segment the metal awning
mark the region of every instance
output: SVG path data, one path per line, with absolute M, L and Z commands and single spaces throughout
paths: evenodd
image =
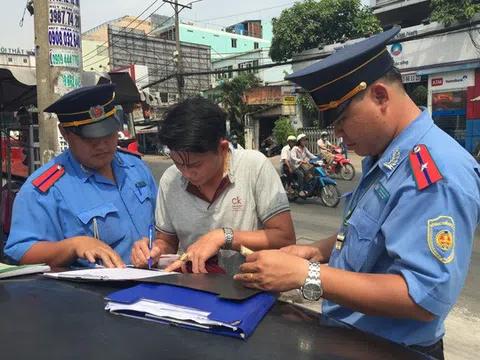
M 13 111 L 18 110 L 18 107 L 30 105 L 36 106 L 37 101 L 36 82 L 36 76 L 35 69 L 33 68 L 9 66 L 2 66 L 0 69 L 0 110 L 7 111 Z
M 133 104 L 141 102 L 141 97 L 137 87 L 135 83 L 128 72 L 111 72 L 107 73 L 104 73 L 100 79 L 99 78 L 98 84 L 105 84 L 110 82 L 116 84 L 115 93 L 115 103 L 120 105 L 121 104 Z
M 136 134 L 149 134 L 156 133 L 158 132 L 158 128 L 157 124 L 152 124 L 154 125 L 151 125 L 143 127 L 140 128 L 136 127 Z

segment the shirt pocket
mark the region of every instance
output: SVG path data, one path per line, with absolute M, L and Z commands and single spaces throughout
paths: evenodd
M 369 272 L 373 267 L 376 260 L 371 254 L 371 250 L 377 236 L 379 228 L 378 225 L 378 221 L 376 220 L 362 208 L 357 207 L 354 211 L 351 217 L 347 222 L 348 226 L 346 237 L 344 257 L 346 262 L 355 272 Z
M 124 230 L 118 208 L 112 203 L 104 203 L 88 210 L 77 213 L 77 216 L 84 228 L 86 236 L 94 237 L 94 224 L 96 221 L 100 240 L 111 246 L 113 248 L 121 242 L 125 237 L 126 232 Z
M 131 188 L 131 193 L 135 194 L 134 196 L 130 195 L 122 195 L 129 200 L 127 205 L 130 213 L 135 221 L 138 221 L 138 219 L 146 219 L 149 225 L 154 218 L 154 214 L 157 194 L 154 194 L 148 186 L 140 187 L 133 185 L 129 187 Z
M 150 200 L 155 196 L 156 196 L 156 194 L 152 194 L 151 190 L 146 186 L 142 187 L 138 187 L 136 186 L 132 188 L 132 190 L 136 196 L 139 201 L 139 202 L 143 204 L 145 201 Z

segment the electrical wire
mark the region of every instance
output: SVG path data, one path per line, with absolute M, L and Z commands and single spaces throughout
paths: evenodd
M 156 13 L 159 9 L 163 7 L 166 3 L 163 3 L 158 7 L 149 15 L 139 23 L 133 28 L 128 28 L 129 27 L 124 28 L 119 32 L 124 31 L 128 29 L 130 29 L 130 31 L 126 32 L 126 35 L 131 33 L 141 25 L 151 16 Z M 105 49 L 101 50 L 100 54 L 106 51 L 111 47 L 116 43 L 113 43 L 108 45 Z M 94 55 L 88 59 L 83 60 L 87 62 L 92 59 L 99 55 L 99 53 L 95 54 L 97 55 Z M 102 60 L 100 60 L 85 66 L 90 66 L 100 61 Z M 99 46 L 102 46 L 107 43 L 108 43 L 108 40 L 103 44 Z M 90 53 L 97 51 L 98 50 L 92 50 Z M 110 55 L 105 55 L 104 58 L 108 57 Z
M 206 22 L 214 20 L 223 19 L 237 16 L 264 11 L 287 6 L 295 4 L 295 2 L 291 2 L 286 4 L 280 5 L 275 6 L 262 9 L 254 10 L 246 12 L 240 13 L 235 14 L 227 16 L 212 18 L 202 20 L 198 20 L 198 22 Z
M 29 0 L 27 0 L 27 2 L 24 9 L 22 17 L 19 23 L 19 26 L 22 27 L 23 27 L 24 21 L 25 16 L 29 2 Z
M 147 33 L 145 33 L 145 37 L 146 36 L 150 35 L 153 31 L 159 27 L 163 26 L 166 23 L 172 19 L 175 15 L 172 15 L 163 22 L 163 23 L 151 30 Z M 103 57 L 103 58 L 96 61 L 95 62 L 84 66 L 90 66 L 104 60 L 110 56 L 108 55 L 107 55 Z M 103 51 L 107 50 L 108 49 L 120 41 L 120 40 L 115 41 L 104 50 Z M 163 4 L 147 17 L 147 18 L 153 15 L 158 9 L 162 7 L 165 3 Z M 134 28 L 129 32 L 124 34 L 127 35 L 133 32 L 141 23 Z M 120 35 L 121 31 L 117 34 L 115 35 Z M 144 21 L 147 19 L 143 20 Z
M 140 14 L 133 20 L 124 28 L 124 31 L 126 31 L 129 27 L 131 25 L 141 17 L 139 16 L 141 16 L 156 3 L 160 0 L 156 0 L 151 4 Z M 83 56 L 84 58 L 93 53 L 97 51 L 95 50 L 93 50 Z M 108 40 L 102 44 L 99 46 L 102 46 L 108 43 Z M 88 61 L 88 59 L 85 59 L 85 61 Z M 161 4 L 164 5 L 165 3 Z M 97 53 L 96 55 L 98 55 Z

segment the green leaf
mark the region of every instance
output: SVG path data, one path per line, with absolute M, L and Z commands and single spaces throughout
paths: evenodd
M 318 47 L 319 43 L 330 44 L 340 40 L 344 37 L 351 38 L 360 37 L 368 33 L 374 34 L 382 30 L 380 23 L 370 8 L 362 5 L 360 0 L 326 0 L 320 1 L 307 0 L 297 3 L 281 13 L 280 17 L 272 19 L 273 31 L 273 37 L 269 55 L 276 62 L 288 60 L 295 53 Z

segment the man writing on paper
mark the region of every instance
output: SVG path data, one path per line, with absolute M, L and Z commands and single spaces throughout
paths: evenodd
M 260 152 L 248 150 L 231 152 L 226 136 L 226 114 L 216 105 L 205 99 L 198 97 L 186 100 L 170 109 L 166 114 L 159 133 L 161 141 L 171 149 L 171 157 L 175 164 L 165 172 L 160 181 L 156 211 L 157 238 L 150 253 L 147 241 L 143 240 L 136 243 L 132 252 L 132 263 L 138 267 L 145 267 L 150 256 L 157 262 L 161 254 L 176 253 L 179 247 L 184 254 L 182 260 L 175 263 L 166 270 L 175 270 L 190 261 L 194 273 L 206 273 L 206 261 L 219 253 L 219 265 L 229 273 L 235 273 L 243 258 L 237 251 L 243 245 L 255 250 L 279 248 L 295 243 L 295 235 L 288 201 L 277 172 L 269 160 Z
M 344 219 L 338 233 L 311 246 L 293 246 L 277 251 L 259 252 L 249 255 L 236 278 L 249 287 L 281 291 L 302 287 L 304 297 L 311 300 L 324 298 L 322 313 L 364 330 L 414 348 L 439 359 L 443 359 L 444 321 L 458 298 L 466 277 L 471 256 L 474 233 L 480 219 L 480 166 L 456 141 L 435 125 L 428 111 L 417 107 L 404 90 L 401 75 L 393 66 L 393 61 L 385 45 L 399 33 L 395 28 L 338 51 L 330 57 L 287 77 L 309 91 L 327 121 L 333 122 L 335 132 L 358 154 L 366 157 L 362 163 L 363 175 L 355 192 L 347 197 Z
M 44 111 L 57 113 L 60 122 L 59 129 L 70 148 L 39 169 L 28 178 L 15 200 L 11 230 L 5 249 L 7 256 L 21 264 L 46 263 L 53 267 L 61 267 L 73 264 L 82 265 L 94 264 L 99 259 L 106 267 L 121 267 L 129 261 L 133 243 L 148 234 L 149 225 L 153 224 L 157 187 L 153 177 L 144 163 L 135 156 L 117 150 L 117 132 L 121 127 L 121 120 L 117 117 L 114 103 L 114 83 L 82 88 L 69 92 Z

